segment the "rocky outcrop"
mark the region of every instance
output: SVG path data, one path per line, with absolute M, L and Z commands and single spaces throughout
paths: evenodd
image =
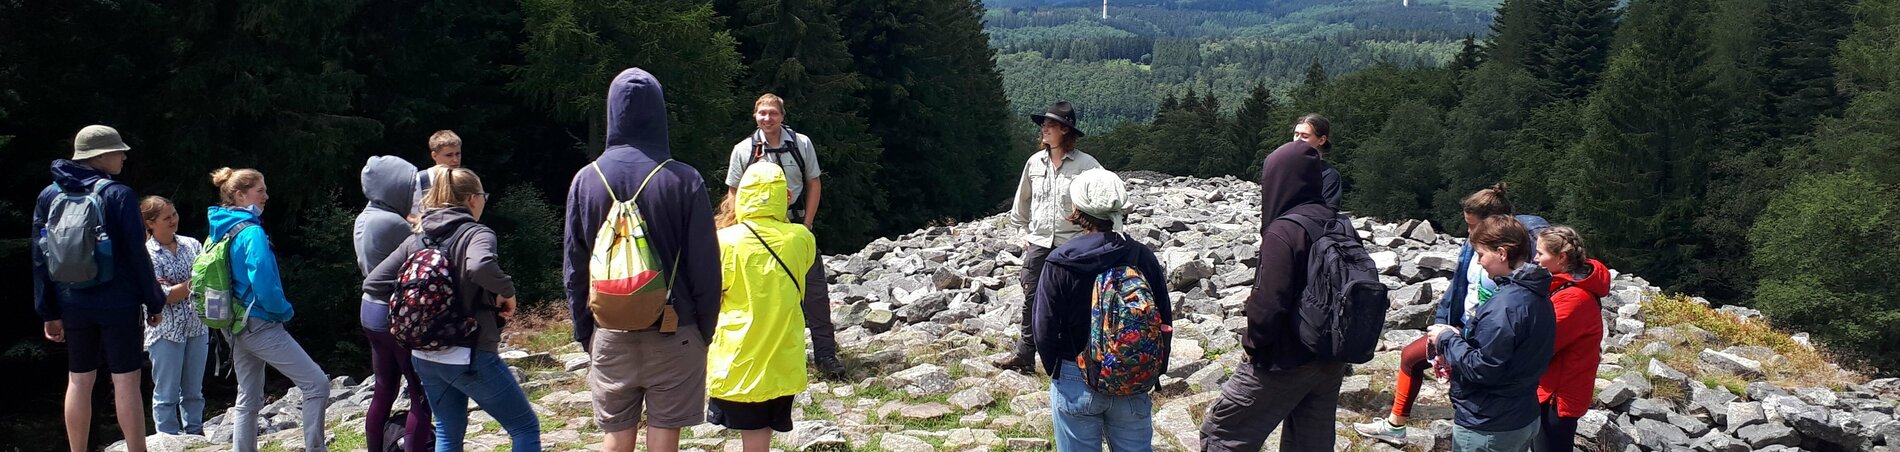
M 851 381 L 817 382 L 797 398 L 795 431 L 777 438 L 780 448 L 797 450 L 1039 450 L 1049 448 L 1051 417 L 1047 377 L 997 369 L 987 363 L 1015 344 L 1024 294 L 1018 280 L 1024 249 L 1003 218 L 999 216 L 874 241 L 856 254 L 827 256 L 833 312 Z M 1724 347 L 1713 333 L 1693 327 L 1645 324 L 1643 303 L 1658 290 L 1637 276 L 1615 275 L 1612 294 L 1601 301 L 1607 332 L 1594 409 L 1581 420 L 1576 443 L 1596 451 L 1886 450 L 1900 446 L 1900 423 L 1893 417 L 1900 381 L 1885 379 L 1835 388 L 1778 386 L 1762 380 L 1787 360 L 1762 347 Z M 1230 178 L 1206 180 L 1129 174 L 1130 211 L 1125 233 L 1158 251 L 1177 314 L 1171 364 L 1155 397 L 1155 448 L 1162 450 L 1198 450 L 1198 424 L 1231 369 L 1240 364 L 1239 330 L 1246 325 L 1242 308 L 1255 275 L 1260 212 L 1258 186 Z M 1340 427 L 1379 416 L 1389 408 L 1398 350 L 1421 335 L 1456 266 L 1460 240 L 1439 232 L 1447 227 L 1413 219 L 1392 223 L 1359 218 L 1353 224 L 1369 245 L 1392 300 L 1381 350 L 1372 362 L 1356 367 L 1341 391 Z M 585 384 L 586 358 L 571 344 L 559 350 L 509 350 L 509 360 L 541 411 L 548 449 L 598 448 Z M 1451 412 L 1444 383 L 1428 382 L 1422 390 L 1408 442 L 1396 446 L 1341 435 L 1340 442 L 1364 450 L 1444 450 L 1448 447 Z M 339 445 L 361 444 L 361 418 L 369 387 L 341 377 L 333 389 L 330 427 Z M 263 412 L 266 442 L 300 448 L 293 397 L 281 397 Z M 687 428 L 684 446 L 704 450 L 736 449 L 737 435 L 714 425 Z M 478 412 L 471 419 L 470 450 L 506 444 L 506 438 Z M 183 445 L 169 450 L 209 450 L 228 438 L 228 426 L 222 417 L 211 420 L 211 438 L 165 439 Z M 1715 312 L 1757 322 L 1761 314 L 1745 308 L 1724 307 Z M 1751 382 L 1710 387 L 1708 382 Z

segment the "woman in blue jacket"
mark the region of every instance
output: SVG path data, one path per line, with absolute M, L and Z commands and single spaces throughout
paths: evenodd
M 1497 291 L 1488 297 L 1468 303 L 1463 328 L 1440 323 L 1427 328 L 1432 350 L 1442 357 L 1449 374 L 1455 417 L 1452 441 L 1454 451 L 1525 451 L 1538 433 L 1540 410 L 1536 387 L 1550 360 L 1555 342 L 1555 315 L 1549 299 L 1551 273 L 1530 262 L 1532 247 L 1526 225 L 1511 216 L 1497 215 L 1484 218 L 1474 228 L 1470 241 L 1488 278 L 1497 283 Z
M 263 406 L 266 365 L 276 369 L 295 383 L 302 395 L 302 421 L 306 452 L 326 451 L 324 421 L 330 387 L 327 376 L 282 326 L 294 316 L 294 310 L 284 292 L 276 261 L 259 218 L 269 197 L 263 174 L 253 169 L 220 168 L 211 174 L 212 181 L 219 189 L 222 205 L 207 208 L 210 231 L 208 248 L 223 240 L 234 240 L 229 248 L 233 291 L 245 297 L 250 306 L 241 330 L 231 336 L 232 358 L 238 384 L 232 449 L 239 452 L 257 451 L 256 431 L 258 410 Z

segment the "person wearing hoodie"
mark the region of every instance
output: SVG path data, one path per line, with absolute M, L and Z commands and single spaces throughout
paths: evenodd
M 430 427 L 431 412 L 421 383 L 411 363 L 409 351 L 398 344 L 389 330 L 389 308 L 387 296 L 373 296 L 365 291 L 359 307 L 360 321 L 370 345 L 374 387 L 365 423 L 368 450 L 381 452 L 389 414 L 405 380 L 410 406 L 404 426 L 404 450 L 411 452 L 428 450 L 433 442 Z M 412 226 L 405 217 L 416 203 L 410 190 L 416 167 L 402 159 L 391 156 L 372 156 L 361 171 L 361 187 L 368 202 L 354 222 L 353 242 L 360 272 L 365 278 L 412 235 Z
M 757 127 L 753 133 L 733 146 L 726 174 L 727 198 L 734 196 L 742 181 L 742 176 L 752 163 L 763 160 L 778 163 L 789 176 L 787 180 L 792 199 L 788 206 L 788 221 L 812 229 L 822 196 L 821 165 L 810 138 L 794 131 L 783 123 L 786 115 L 784 100 L 775 94 L 765 93 L 755 100 L 753 118 Z M 802 307 L 812 342 L 814 366 L 827 378 L 842 378 L 846 370 L 838 359 L 834 325 L 831 321 L 831 305 L 823 260 L 817 259 L 803 280 L 808 284 Z
M 202 250 L 201 242 L 191 237 L 177 234 L 178 212 L 170 199 L 150 195 L 141 201 L 140 210 L 149 234 L 145 244 L 158 280 L 167 298 L 160 325 L 147 330 L 145 347 L 149 351 L 153 372 L 153 418 L 157 432 L 169 434 L 204 434 L 202 424 L 205 401 L 202 389 L 209 349 L 209 330 L 189 302 L 192 265 Z
M 1340 210 L 1343 202 L 1343 188 L 1342 175 L 1329 161 L 1325 160 L 1332 151 L 1330 136 L 1330 120 L 1324 116 L 1316 113 L 1309 113 L 1298 120 L 1294 126 L 1293 135 L 1294 140 L 1305 142 L 1321 151 L 1322 162 L 1321 189 L 1322 196 L 1327 206 L 1335 210 Z
M 1036 297 L 1033 337 L 1045 371 L 1051 376 L 1051 404 L 1058 451 L 1100 451 L 1105 441 L 1110 449 L 1118 452 L 1148 450 L 1153 433 L 1151 394 L 1144 392 L 1136 395 L 1118 396 L 1098 393 L 1089 387 L 1076 360 L 1089 344 L 1096 277 L 1116 268 L 1133 267 L 1146 279 L 1158 282 L 1165 278 L 1166 272 L 1150 249 L 1120 232 L 1126 198 L 1122 180 L 1112 172 L 1098 168 L 1082 173 L 1069 185 L 1074 206 L 1067 220 L 1082 227 L 1083 234 L 1052 250 L 1041 276 Z M 1171 302 L 1165 289 L 1152 291 L 1161 321 L 1172 322 Z M 1166 349 L 1161 350 L 1161 369 L 1167 368 Z
M 1270 152 L 1262 166 L 1262 227 L 1256 279 L 1244 308 L 1248 323 L 1243 338 L 1243 362 L 1228 379 L 1201 426 L 1202 451 L 1260 450 L 1271 433 L 1284 422 L 1286 431 L 1281 436 L 1280 450 L 1332 450 L 1335 443 L 1334 425 L 1339 391 L 1346 368 L 1345 363 L 1316 361 L 1315 353 L 1300 341 L 1296 315 L 1308 273 L 1307 269 L 1312 239 L 1303 227 L 1292 221 L 1276 221 L 1284 215 L 1297 214 L 1316 219 L 1333 218 L 1338 214 L 1321 199 L 1322 167 L 1319 151 L 1304 141 L 1292 141 Z
M 143 360 L 141 347 L 145 325 L 157 326 L 166 303 L 144 245 L 146 228 L 141 215 L 138 195 L 129 187 L 112 179 L 122 172 L 130 148 L 114 128 L 93 124 L 75 134 L 73 159 L 51 162 L 52 182 L 38 194 L 32 219 L 33 237 L 45 239 L 53 202 L 64 194 L 93 192 L 97 197 L 105 236 L 111 241 L 110 278 L 90 287 L 70 287 L 53 279 L 41 240 L 29 240 L 33 277 L 33 301 L 47 340 L 66 343 L 69 375 L 64 404 L 64 421 L 71 451 L 89 450 L 93 389 L 101 367 L 111 374 L 117 419 L 130 451 L 145 451 L 144 417 L 141 386 Z
M 1604 264 L 1587 256 L 1583 241 L 1577 231 L 1567 226 L 1551 226 L 1538 234 L 1536 262 L 1552 275 L 1550 300 L 1554 311 L 1556 335 L 1552 358 L 1538 385 L 1541 438 L 1532 444 L 1535 452 L 1567 452 L 1573 450 L 1579 419 L 1586 414 L 1593 400 L 1595 374 L 1601 359 L 1601 342 L 1604 331 L 1600 301 L 1611 290 L 1611 274 Z
M 206 208 L 210 230 L 207 249 L 224 240 L 234 240 L 229 248 L 232 292 L 245 295 L 250 306 L 241 330 L 231 335 L 232 362 L 238 384 L 238 396 L 233 408 L 233 450 L 240 452 L 255 452 L 258 411 L 264 406 L 266 364 L 296 383 L 302 395 L 302 424 L 306 451 L 319 452 L 326 450 L 324 421 L 331 384 L 324 372 L 283 327 L 296 313 L 285 293 L 274 253 L 260 218 L 269 197 L 264 176 L 254 169 L 234 169 L 226 167 L 214 171 L 210 178 L 219 191 L 221 205 Z
M 743 451 L 762 452 L 770 450 L 773 431 L 788 432 L 793 428 L 793 397 L 806 389 L 804 325 L 802 309 L 807 272 L 817 258 L 815 238 L 808 229 L 789 221 L 785 214 L 791 193 L 787 186 L 786 173 L 779 165 L 767 162 L 751 164 L 745 171 L 735 195 L 734 211 L 738 224 L 718 230 L 723 277 L 721 310 L 707 360 L 710 421 L 742 433 Z
M 720 309 L 721 265 L 710 199 L 701 173 L 691 165 L 671 160 L 663 89 L 657 79 L 640 68 L 622 70 L 609 86 L 606 149 L 593 163 L 577 172 L 568 190 L 565 219 L 563 273 L 576 339 L 590 354 L 592 367 L 588 377 L 598 425 L 605 434 L 605 451 L 633 451 L 637 436 L 634 426 L 646 425 L 648 451 L 677 451 L 680 429 L 703 423 L 706 415 L 706 358 Z M 670 285 L 667 298 L 676 323 L 626 329 L 599 327 L 590 307 L 590 261 L 599 229 L 616 200 L 617 194 L 634 198 L 646 222 L 646 236 Z
M 471 399 L 502 426 L 512 439 L 512 450 L 540 451 L 540 423 L 526 395 L 497 352 L 502 328 L 516 311 L 516 293 L 511 277 L 501 269 L 497 255 L 497 237 L 493 230 L 479 223 L 489 199 L 477 174 L 465 168 L 432 168 L 434 184 L 423 199 L 424 213 L 413 234 L 369 273 L 364 284 L 364 293 L 387 301 L 399 288 L 399 277 L 413 253 L 433 246 L 441 250 L 455 272 L 455 302 L 477 322 L 475 341 L 438 350 L 411 350 L 410 357 L 436 421 L 434 431 L 436 452 L 462 451 L 468 420 L 467 404 Z
M 1027 372 L 1034 368 L 1037 355 L 1031 325 L 1034 318 L 1035 296 L 1042 271 L 1049 253 L 1080 233 L 1082 229 L 1064 220 L 1073 210 L 1068 187 L 1074 178 L 1088 170 L 1102 168 L 1101 164 L 1089 154 L 1074 148 L 1076 141 L 1085 134 L 1077 127 L 1080 114 L 1069 102 L 1060 101 L 1051 105 L 1046 112 L 1029 115 L 1032 122 L 1038 126 L 1041 149 L 1029 158 L 1020 177 L 1009 216 L 1012 228 L 1023 231 L 1021 281 L 1024 296 L 1021 307 L 1020 337 L 1014 351 L 993 361 L 994 366 L 1007 369 L 1019 369 Z
M 1407 432 L 1406 425 L 1428 369 L 1435 367 L 1434 360 L 1428 359 L 1430 338 L 1421 337 L 1402 349 L 1393 405 L 1387 417 L 1353 425 L 1354 431 L 1360 435 L 1398 445 L 1404 442 Z M 1498 289 L 1497 283 L 1487 276 L 1478 259 L 1474 246 L 1468 239 L 1461 249 L 1459 260 L 1448 287 L 1437 304 L 1434 323 L 1463 327 L 1472 313 L 1466 306 L 1488 300 Z M 1481 219 L 1498 215 L 1511 216 L 1515 208 L 1508 198 L 1506 184 L 1500 182 L 1468 195 L 1460 202 L 1468 237 L 1473 237 Z M 1516 215 L 1516 219 L 1534 232 L 1549 225 L 1543 218 L 1533 215 Z M 1529 243 L 1536 244 L 1536 237 L 1528 237 Z
M 1455 415 L 1451 443 L 1454 451 L 1491 452 L 1519 452 L 1530 448 L 1538 433 L 1540 413 L 1537 389 L 1539 380 L 1551 362 L 1556 333 L 1554 312 L 1549 296 L 1552 278 L 1550 272 L 1530 262 L 1532 246 L 1528 229 L 1518 220 L 1506 215 L 1495 215 L 1480 220 L 1471 237 L 1487 276 L 1498 284 L 1496 293 L 1465 308 L 1469 314 L 1462 327 L 1436 323 L 1426 330 L 1433 351 L 1442 356 L 1450 378 L 1450 394 Z

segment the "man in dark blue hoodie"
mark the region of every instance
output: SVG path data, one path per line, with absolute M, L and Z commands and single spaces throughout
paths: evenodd
M 51 204 L 64 193 L 86 193 L 123 170 L 129 148 L 114 128 L 94 124 L 83 129 L 75 136 L 73 159 L 52 162 L 53 182 L 39 193 L 32 222 L 35 240 L 30 241 L 33 266 L 35 307 L 49 340 L 67 343 L 69 380 L 65 401 L 65 423 L 71 451 L 88 451 L 93 389 L 101 365 L 112 374 L 117 417 L 130 451 L 145 451 L 144 412 L 141 392 L 142 346 L 145 325 L 157 325 L 165 302 L 144 245 L 145 229 L 136 192 L 123 184 L 110 182 L 96 188 L 104 232 L 111 242 L 111 256 L 94 255 L 101 259 L 110 259 L 110 279 L 88 287 L 69 287 L 53 280 L 39 238 L 44 237 Z M 151 314 L 141 317 L 141 308 Z
M 1321 194 L 1323 165 L 1319 151 L 1304 141 L 1292 141 L 1271 152 L 1263 164 L 1261 179 L 1262 199 L 1261 241 L 1256 279 L 1244 309 L 1248 324 L 1242 342 L 1246 359 L 1223 385 L 1221 396 L 1211 407 L 1201 427 L 1204 451 L 1261 450 L 1266 439 L 1284 423 L 1279 450 L 1298 451 L 1333 450 L 1336 436 L 1334 427 L 1339 390 L 1346 370 L 1343 363 L 1317 361 L 1315 353 L 1300 340 L 1297 314 L 1302 293 L 1307 283 L 1309 253 L 1313 239 L 1297 222 L 1276 220 L 1290 213 L 1318 219 L 1335 217 L 1337 211 L 1327 206 Z
M 680 429 L 704 422 L 706 410 L 706 354 L 718 313 L 721 285 L 719 253 L 710 200 L 699 170 L 671 159 L 662 86 L 648 71 L 629 67 L 615 78 L 609 89 L 606 149 L 594 164 L 580 170 L 572 180 L 567 198 L 563 272 L 577 341 L 591 352 L 592 364 L 589 380 L 597 421 L 605 436 L 605 451 L 632 451 L 638 434 L 632 429 L 645 417 L 648 451 L 677 451 Z M 589 306 L 590 287 L 589 264 L 599 228 L 616 201 L 613 194 L 637 197 L 638 209 L 647 222 L 645 234 L 671 284 L 667 300 L 677 314 L 677 332 L 662 332 L 661 325 L 630 330 L 599 328 Z
M 1115 268 L 1134 267 L 1145 279 L 1159 283 L 1166 274 L 1152 250 L 1119 232 L 1126 200 L 1121 179 L 1113 173 L 1096 167 L 1077 176 L 1069 185 L 1073 207 L 1068 221 L 1081 227 L 1083 234 L 1052 250 L 1042 271 L 1036 292 L 1032 336 L 1045 370 L 1051 377 L 1051 400 L 1057 449 L 1064 451 L 1100 451 L 1105 441 L 1116 452 L 1148 449 L 1153 435 L 1151 395 L 1146 392 L 1123 396 L 1099 393 L 1088 386 L 1076 359 L 1089 345 L 1093 318 L 1092 303 L 1097 277 Z M 1154 301 L 1161 321 L 1172 322 L 1171 303 L 1166 290 L 1154 290 Z M 1161 370 L 1167 367 L 1167 352 L 1165 342 L 1159 350 Z

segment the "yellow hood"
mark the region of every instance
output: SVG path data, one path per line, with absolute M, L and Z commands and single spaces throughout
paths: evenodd
M 735 216 L 739 221 L 771 219 L 782 222 L 787 220 L 790 201 L 790 190 L 783 170 L 780 165 L 762 160 L 746 168 L 737 191 L 734 207 Z
M 725 400 L 753 403 L 802 392 L 806 387 L 804 320 L 801 307 L 805 277 L 817 258 L 814 236 L 801 225 L 786 222 L 789 192 L 782 168 L 769 162 L 748 167 L 736 192 L 734 212 L 741 223 L 718 231 L 722 271 L 722 303 L 707 358 L 708 396 Z

